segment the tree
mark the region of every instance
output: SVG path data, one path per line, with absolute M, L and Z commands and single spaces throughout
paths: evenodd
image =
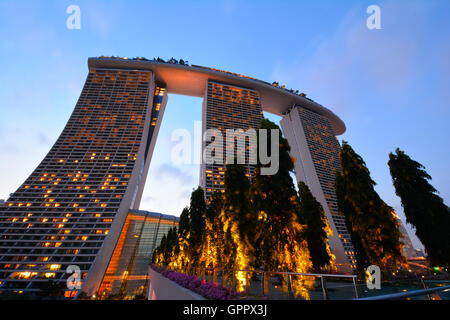
M 224 194 L 216 190 L 212 195 L 209 200 L 209 205 L 207 206 L 206 213 L 206 219 L 207 223 L 208 221 L 212 223 L 219 215 L 222 209 L 223 209 L 224 201 Z
M 166 247 L 165 251 L 167 255 L 166 259 L 172 263 L 173 259 L 176 255 L 176 248 L 178 243 L 178 239 L 177 228 L 173 227 L 168 230 L 166 241 Z
M 346 223 L 355 251 L 358 271 L 363 274 L 366 267 L 373 264 L 379 266 L 383 273 L 390 273 L 397 270 L 400 265 L 406 263 L 406 259 L 402 256 L 402 249 L 403 245 L 400 240 L 402 236 L 399 230 L 399 224 L 394 212 L 379 196 L 374 189 L 375 183 L 370 177 L 370 173 L 362 157 L 357 154 L 346 141 L 343 141 L 340 156 L 342 170 L 337 172 L 335 185 L 339 211 L 345 216 Z
M 290 174 L 293 170 L 293 162 L 289 154 L 290 148 L 286 139 L 280 135 L 279 150 L 279 171 L 273 175 L 260 175 L 261 169 L 264 165 L 258 162 L 255 172 L 255 180 L 252 189 L 252 203 L 259 213 L 260 228 L 258 236 L 258 263 L 262 264 L 266 270 L 276 270 L 283 268 L 284 260 L 280 255 L 285 244 L 289 243 L 287 228 L 292 227 L 292 219 L 299 223 L 300 204 L 297 193 L 292 178 Z M 268 119 L 262 119 L 260 129 L 268 130 L 267 150 L 270 150 L 272 129 L 279 130 L 279 127 Z M 304 239 L 300 237 L 297 240 L 300 244 Z M 260 137 L 258 134 L 258 145 L 261 146 Z M 299 226 L 301 230 L 305 226 Z
M 163 235 L 159 245 L 153 252 L 152 257 L 152 263 L 168 266 L 174 269 L 182 269 L 186 263 L 186 259 L 184 252 L 180 252 L 189 232 L 190 227 L 189 216 L 189 208 L 184 208 L 180 216 L 179 225 L 178 229 L 175 227 L 169 228 L 168 233 Z
M 300 181 L 298 184 L 298 190 L 300 202 L 300 209 L 302 222 L 306 224 L 306 228 L 304 233 L 306 241 L 307 241 L 313 267 L 317 271 L 319 271 L 326 266 L 330 264 L 332 256 L 328 245 L 328 241 L 326 229 L 329 228 L 322 206 L 315 198 L 312 194 L 308 186 L 304 182 Z
M 312 266 L 306 241 L 303 236 L 305 227 L 300 219 L 300 205 L 297 192 L 291 176 L 294 167 L 293 162 L 289 154 L 290 148 L 286 139 L 279 133 L 279 160 L 278 171 L 272 175 L 261 175 L 261 167 L 267 166 L 258 162 L 255 171 L 255 177 L 251 192 L 251 200 L 257 214 L 256 218 L 258 222 L 255 234 L 256 259 L 255 266 L 262 267 L 266 270 L 278 271 L 309 272 Z M 272 135 L 272 129 L 280 130 L 278 126 L 269 120 L 263 119 L 259 128 L 268 130 L 267 150 L 270 150 Z M 300 283 L 294 281 L 293 286 L 296 292 L 306 295 L 306 290 Z M 258 146 L 261 146 L 260 136 L 258 133 Z
M 168 263 L 169 262 L 165 261 L 165 251 L 167 239 L 166 235 L 165 233 L 162 237 L 160 242 L 157 248 L 154 250 L 152 258 L 152 262 L 158 264 L 167 265 Z
M 188 234 L 190 230 L 189 211 L 189 207 L 185 207 L 182 212 L 180 216 L 178 232 L 180 236 L 186 236 L 187 232 Z
M 337 199 L 338 207 L 339 212 L 344 215 L 346 227 L 350 235 L 352 243 L 354 250 L 354 255 L 356 262 L 356 267 L 359 274 L 362 275 L 364 274 L 364 269 L 371 265 L 369 258 L 366 253 L 366 251 L 359 234 L 354 230 L 352 225 L 354 217 L 358 216 L 357 212 L 351 201 L 348 201 L 346 185 L 346 181 L 343 175 L 342 175 L 337 172 L 335 179 L 335 190 Z
M 448 235 L 450 228 L 450 214 L 449 209 L 444 203 L 441 197 L 437 195 L 437 191 L 429 182 L 431 176 L 425 171 L 425 167 L 418 162 L 413 160 L 406 154 L 397 147 L 395 154 L 390 153 L 388 163 L 396 194 L 400 197 L 406 218 L 406 221 L 415 227 L 417 236 L 423 244 L 427 253 L 429 261 L 431 265 L 445 266 L 450 266 L 450 239 Z
M 200 249 L 205 226 L 205 216 L 206 206 L 205 197 L 203 189 L 199 186 L 197 189 L 192 192 L 190 201 L 189 214 L 189 224 L 190 228 L 189 232 L 189 236 L 187 239 L 187 252 L 191 263 L 193 263 L 195 267 L 198 267 L 198 263 L 200 254 Z
M 174 269 L 186 269 L 189 273 L 192 267 L 199 267 L 201 253 L 202 241 L 204 236 L 205 226 L 205 216 L 206 206 L 203 189 L 199 187 L 191 193 L 190 208 L 184 208 L 180 218 L 178 232 L 176 228 L 171 228 L 166 235 L 163 236 L 160 245 L 154 251 L 153 257 L 152 261 L 157 264 L 162 264 Z
M 211 197 L 206 212 L 205 230 L 202 242 L 201 257 L 200 256 L 201 262 L 204 266 L 214 268 L 214 270 L 226 267 L 223 263 L 224 238 L 223 223 L 221 219 L 224 203 L 224 197 L 222 193 L 216 190 Z
M 227 164 L 225 173 L 224 182 L 225 190 L 224 209 L 220 218 L 224 227 L 224 249 L 223 251 L 226 265 L 228 270 L 226 272 L 228 277 L 236 287 L 238 291 L 242 291 L 247 287 L 250 274 L 241 270 L 248 270 L 253 264 L 254 256 L 253 235 L 255 231 L 255 226 L 256 218 L 254 210 L 252 210 L 249 199 L 249 194 L 250 182 L 246 175 L 247 171 L 244 165 L 240 164 Z

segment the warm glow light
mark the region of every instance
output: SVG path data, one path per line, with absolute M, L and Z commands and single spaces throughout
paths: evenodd
M 52 270 L 59 270 L 61 266 L 60 264 L 51 264 L 50 266 L 49 264 L 49 269 Z

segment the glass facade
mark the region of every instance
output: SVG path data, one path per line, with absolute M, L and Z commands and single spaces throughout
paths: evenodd
M 173 227 L 177 227 L 179 218 L 174 216 L 165 215 L 158 213 L 134 210 L 130 210 L 111 259 L 99 290 L 99 297 L 105 298 L 114 295 L 124 298 L 146 294 L 148 286 L 148 267 L 151 261 L 153 251 L 160 243 L 163 236 Z

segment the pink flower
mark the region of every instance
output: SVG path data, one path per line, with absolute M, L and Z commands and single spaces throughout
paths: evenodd
M 157 272 L 160 273 L 167 278 L 188 289 L 199 294 L 208 299 L 218 300 L 243 299 L 243 294 L 237 292 L 229 288 L 224 287 L 215 283 L 210 283 L 205 280 L 201 280 L 195 276 L 188 275 L 181 273 L 175 272 L 170 270 L 166 270 L 161 267 L 154 265 L 150 266 Z

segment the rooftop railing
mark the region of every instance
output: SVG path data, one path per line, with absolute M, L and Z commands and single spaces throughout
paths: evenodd
M 215 71 L 243 78 L 251 79 L 251 80 L 266 84 L 296 95 L 304 98 L 312 102 L 317 103 L 313 99 L 309 98 L 305 93 L 298 91 L 300 90 L 289 89 L 275 81 L 271 83 L 262 80 L 247 76 L 235 73 L 228 71 L 197 65 L 192 64 L 191 66 L 187 60 L 179 59 L 172 58 L 168 60 L 165 60 L 159 57 L 151 59 L 148 59 L 144 57 L 136 57 L 132 58 L 113 56 L 101 56 L 98 58 L 105 59 L 132 60 L 135 61 L 147 61 L 168 64 L 175 64 L 179 65 L 188 66 L 195 68 L 208 70 Z
M 249 280 L 245 289 L 246 296 L 251 299 L 290 300 L 302 300 L 306 297 L 298 292 L 293 284 L 303 284 L 305 289 L 308 293 L 308 299 L 315 300 L 357 300 L 402 299 L 420 299 L 433 300 L 442 299 L 446 300 L 450 299 L 450 279 L 444 280 L 428 280 L 423 278 L 397 279 L 381 282 L 381 290 L 373 289 L 368 289 L 366 282 L 358 279 L 356 275 L 327 273 L 305 273 L 274 271 L 254 270 L 221 270 L 208 268 L 204 269 L 191 269 L 190 274 L 195 275 L 205 281 L 218 283 L 225 287 L 233 287 L 226 274 L 241 272 Z

